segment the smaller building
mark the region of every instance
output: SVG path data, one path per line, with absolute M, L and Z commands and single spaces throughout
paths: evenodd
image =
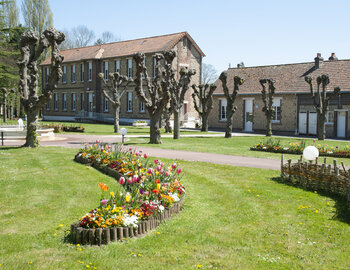
M 350 59 L 344 60 L 338 60 L 333 52 L 328 61 L 324 61 L 319 53 L 313 62 L 290 64 L 264 66 L 250 67 L 242 67 L 239 65 L 235 68 L 227 69 L 229 89 L 233 89 L 233 80 L 234 76 L 239 76 L 245 80 L 244 84 L 240 86 L 239 92 L 235 102 L 237 109 L 233 117 L 233 129 L 238 131 L 264 133 L 266 130 L 266 117 L 262 110 L 263 106 L 262 94 L 261 93 L 262 88 L 258 80 L 264 78 L 271 78 L 275 80 L 276 93 L 274 99 L 273 105 L 275 109 L 275 114 L 272 123 L 273 134 L 304 135 L 317 136 L 317 115 L 310 92 L 310 87 L 305 81 L 306 76 L 313 78 L 314 86 L 317 87 L 316 78 L 323 74 L 328 74 L 330 78 L 330 83 L 327 88 L 328 91 L 333 91 L 334 87 L 339 86 L 341 89 L 341 94 L 337 97 L 332 99 L 330 102 L 326 125 L 326 136 L 336 138 L 350 138 L 349 121 L 350 99 Z M 220 80 L 215 81 L 217 88 L 214 94 L 214 106 L 209 119 L 209 124 L 210 128 L 224 128 L 226 124 L 226 104 L 227 104 Z

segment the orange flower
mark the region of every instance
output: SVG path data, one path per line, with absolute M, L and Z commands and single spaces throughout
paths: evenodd
M 108 190 L 108 186 L 105 184 L 100 182 L 98 185 L 101 189 L 101 190 L 106 191 Z
M 159 184 L 160 182 L 160 180 L 158 179 L 156 179 L 156 183 Z
M 152 192 L 156 194 L 159 193 L 159 190 L 155 189 L 152 191 Z

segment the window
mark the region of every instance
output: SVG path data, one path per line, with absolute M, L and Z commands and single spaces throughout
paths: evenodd
M 80 96 L 81 96 L 80 100 L 81 98 L 80 108 L 83 112 L 84 109 L 84 105 L 85 101 L 84 97 L 85 97 L 84 93 L 81 93 Z
M 47 67 L 45 69 L 45 84 L 48 84 L 48 80 L 50 73 L 50 69 L 51 68 Z
M 274 111 L 274 115 L 272 119 L 272 122 L 275 123 L 280 123 L 281 119 L 281 98 L 273 98 L 273 102 L 272 107 Z
M 88 81 L 92 81 L 92 62 L 88 62 Z
M 54 110 L 57 111 L 58 111 L 58 94 L 56 93 L 54 93 Z
M 107 98 L 105 96 L 104 99 L 104 112 L 108 112 L 109 110 L 109 103 Z
M 71 66 L 71 82 L 74 83 L 76 82 L 76 68 L 75 64 Z
M 145 105 L 143 101 L 140 101 L 140 112 L 145 112 Z
M 72 111 L 76 111 L 76 93 L 72 93 L 71 96 L 71 109 Z
M 63 75 L 62 78 L 62 83 L 66 83 L 67 79 L 67 70 L 66 66 L 62 66 Z
M 49 100 L 46 104 L 46 110 L 49 111 L 50 111 L 50 102 Z
M 103 62 L 104 75 L 104 79 L 107 80 L 108 80 L 109 67 L 109 63 L 106 61 L 107 62 Z
M 332 111 L 328 111 L 326 115 L 326 120 L 325 124 L 333 125 L 334 121 L 334 112 Z
M 127 62 L 127 75 L 128 77 L 132 77 L 133 73 L 132 68 L 132 59 L 128 59 Z
M 127 95 L 127 112 L 132 112 L 132 92 L 128 92 Z
M 115 63 L 115 72 L 121 73 L 120 72 L 120 60 L 116 60 Z
M 157 61 L 155 57 L 153 59 L 153 77 L 154 79 L 157 75 Z
M 85 73 L 84 70 L 84 64 L 81 64 L 81 82 L 84 82 Z
M 65 111 L 67 110 L 67 95 L 68 94 L 64 93 L 62 95 L 62 110 Z
M 144 64 L 146 68 L 146 55 L 144 58 Z M 143 72 L 142 75 L 142 79 L 145 79 L 145 76 Z
M 187 38 L 185 37 L 183 37 L 182 42 L 183 48 L 186 48 L 187 46 Z
M 219 120 L 227 120 L 227 100 L 225 99 L 221 99 L 223 100 L 219 100 L 220 106 L 220 113 Z

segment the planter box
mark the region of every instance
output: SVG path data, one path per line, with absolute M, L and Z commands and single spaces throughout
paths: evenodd
M 76 222 L 71 225 L 70 235 L 71 239 L 74 244 L 87 245 L 101 245 L 108 244 L 111 242 L 122 241 L 128 238 L 141 237 L 145 235 L 149 231 L 154 229 L 158 227 L 161 222 L 170 218 L 174 214 L 179 213 L 182 207 L 184 200 L 184 195 L 179 201 L 169 208 L 165 208 L 163 212 L 152 217 L 146 220 L 140 221 L 137 227 L 122 227 L 100 228 L 84 228 L 79 226 L 79 222 Z

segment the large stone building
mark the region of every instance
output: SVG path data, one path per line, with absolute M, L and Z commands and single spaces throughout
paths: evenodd
M 330 81 L 327 90 L 332 91 L 338 85 L 341 89 L 341 94 L 330 101 L 329 111 L 327 115 L 326 130 L 327 137 L 350 138 L 349 112 L 350 108 L 350 60 L 338 60 L 333 52 L 328 61 L 324 61 L 319 53 L 313 62 L 290 64 L 249 67 L 242 67 L 238 65 L 237 68 L 231 68 L 227 70 L 229 88 L 233 89 L 233 79 L 235 75 L 239 76 L 245 80 L 244 84 L 240 86 L 239 92 L 235 102 L 237 109 L 233 118 L 233 129 L 239 131 L 264 133 L 266 129 L 266 115 L 262 112 L 263 104 L 261 91 L 262 89 L 259 80 L 263 78 L 271 78 L 275 80 L 276 93 L 273 105 L 275 109 L 275 114 L 272 123 L 272 127 L 273 133 L 299 135 L 306 135 L 315 136 L 317 133 L 317 118 L 316 111 L 310 93 L 310 87 L 305 81 L 305 76 L 310 76 L 314 82 L 314 87 L 317 87 L 316 78 L 323 74 L 329 74 Z M 209 123 L 209 128 L 224 128 L 226 123 L 226 100 L 222 89 L 221 80 L 216 80 L 217 89 L 214 93 L 214 108 L 211 113 Z
M 43 111 L 43 119 L 55 121 L 73 121 L 80 119 L 108 122 L 113 122 L 113 108 L 102 94 L 103 85 L 98 73 L 104 73 L 107 80 L 109 72 L 115 72 L 135 78 L 135 63 L 132 58 L 134 53 L 139 52 L 145 53 L 148 76 L 155 76 L 155 67 L 153 57 L 155 53 L 172 50 L 176 51 L 177 55 L 172 65 L 178 72 L 183 68 L 196 70 L 196 75 L 192 77 L 191 83 L 200 84 L 202 59 L 205 55 L 190 35 L 186 32 L 111 43 L 66 50 L 60 52 L 64 57 L 63 68 L 63 76 L 59 83 L 51 101 L 47 104 Z M 122 100 L 120 111 L 120 123 L 129 123 L 141 119 L 149 119 L 143 103 L 137 98 L 134 84 L 130 84 Z M 181 121 L 184 125 L 193 123 L 198 117 L 194 109 L 190 89 L 187 94 L 181 115 Z M 42 64 L 42 84 L 45 90 L 50 69 L 50 59 L 46 59 Z

